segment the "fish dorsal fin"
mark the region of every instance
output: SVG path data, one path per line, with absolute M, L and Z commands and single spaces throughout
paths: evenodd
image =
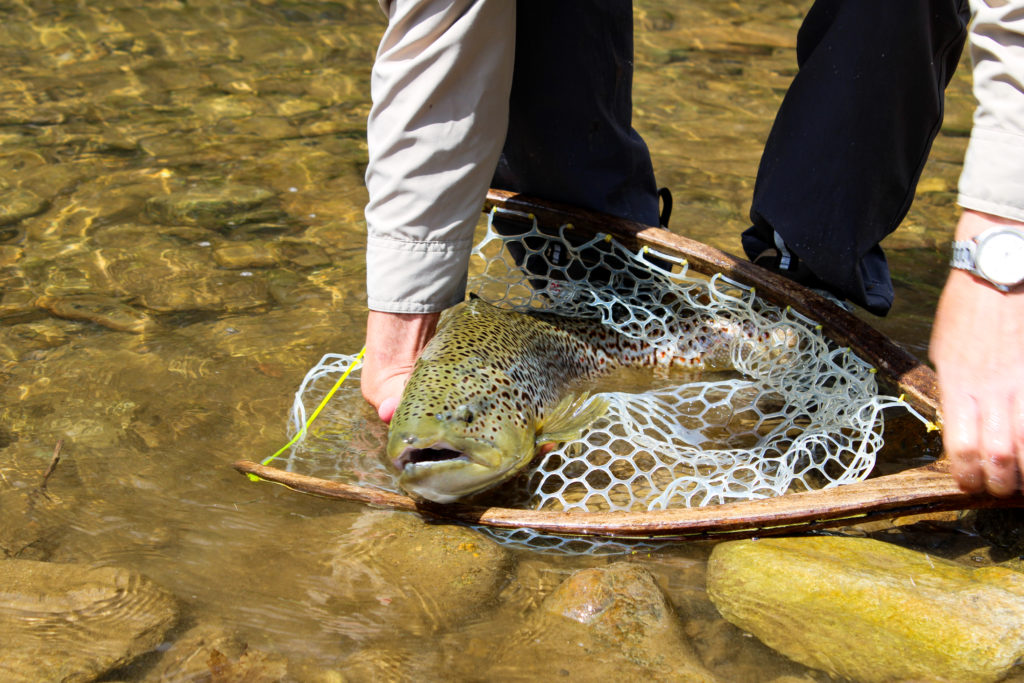
M 607 401 L 603 399 L 596 399 L 588 406 L 584 407 L 589 397 L 589 391 L 578 395 L 569 395 L 562 399 L 545 417 L 538 430 L 536 445 L 568 441 L 579 438 L 586 428 L 605 413 L 608 407 Z

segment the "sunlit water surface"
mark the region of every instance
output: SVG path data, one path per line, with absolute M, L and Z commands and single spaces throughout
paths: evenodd
M 218 623 L 256 650 L 331 671 L 353 661 L 398 678 L 479 678 L 497 650 L 515 650 L 522 618 L 569 572 L 610 559 L 561 557 L 517 551 L 487 608 L 456 618 L 424 595 L 417 615 L 389 614 L 385 575 L 367 578 L 363 595 L 337 590 L 330 568 L 342 560 L 373 568 L 389 564 L 347 529 L 373 513 L 358 505 L 324 501 L 240 478 L 229 466 L 236 458 L 261 459 L 286 441 L 286 411 L 305 371 L 327 351 L 354 353 L 362 345 L 365 133 L 370 65 L 384 21 L 374 2 L 229 1 L 75 3 L 54 1 L 0 4 L 0 489 L 12 495 L 40 482 L 56 442 L 63 439 L 63 458 L 47 486 L 57 501 L 51 516 L 27 529 L 5 516 L 4 556 L 64 562 L 92 562 L 137 568 L 173 593 L 183 606 L 183 621 L 172 637 L 203 623 Z M 635 123 L 653 152 L 658 181 L 675 192 L 674 230 L 737 254 L 762 143 L 795 67 L 794 38 L 807 3 L 724 2 L 637 2 Z M 903 228 L 887 242 L 898 294 L 896 308 L 879 326 L 919 356 L 925 356 L 931 315 L 946 268 L 945 246 L 955 219 L 954 192 L 972 109 L 967 70 L 962 68 L 948 94 L 947 117 Z M 697 616 L 690 626 L 706 666 L 729 679 L 770 680 L 784 674 L 821 677 L 776 655 L 718 619 L 702 590 L 708 543 L 631 556 L 654 571 L 676 606 Z M 361 447 L 379 448 L 385 432 L 366 405 L 350 401 Z M 156 654 L 117 674 L 131 681 L 153 675 Z M 528 678 L 537 662 L 524 658 L 502 672 Z M 601 676 L 601 662 L 575 661 L 576 676 Z

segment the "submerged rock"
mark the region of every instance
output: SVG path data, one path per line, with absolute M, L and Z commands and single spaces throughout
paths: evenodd
M 159 662 L 146 677 L 146 681 L 243 681 L 247 683 L 270 683 L 288 679 L 288 661 L 283 657 L 253 650 L 237 635 L 218 624 L 200 624 L 179 637 L 162 656 Z
M 4 522 L 0 526 L 0 557 L 13 559 L 34 560 L 46 560 L 51 558 L 55 546 L 65 529 L 62 505 L 51 496 L 45 495 L 38 489 L 27 491 L 6 489 L 0 491 L 0 508 L 4 514 Z M 2 573 L 4 564 L 0 564 L 0 573 Z M 4 651 L 0 645 L 0 654 Z
M 166 225 L 194 225 L 217 228 L 230 226 L 278 215 L 278 211 L 262 209 L 261 205 L 275 196 L 273 192 L 261 187 L 238 184 L 227 184 L 221 187 L 191 190 L 152 197 L 146 203 L 146 212 L 153 221 Z
M 837 676 L 862 681 L 922 680 L 994 681 L 1003 677 L 1024 655 L 1024 575 L 999 567 L 973 569 L 933 556 L 866 538 L 834 537 L 809 537 L 727 542 L 715 547 L 708 566 L 708 591 L 723 617 L 794 660 Z
M 459 680 L 460 676 L 453 674 L 450 666 L 446 666 L 436 649 L 430 642 L 403 639 L 398 642 L 379 642 L 361 650 L 346 658 L 339 667 L 339 671 L 344 672 L 344 681 L 388 681 L 392 683 L 411 683 L 438 678 L 438 671 L 447 671 L 452 680 Z
M 31 192 L 19 189 L 11 189 L 0 192 L 0 226 L 11 224 L 44 211 L 48 207 L 48 202 Z
M 23 249 L 19 247 L 7 245 L 0 245 L 0 267 L 14 265 L 23 258 Z
M 112 330 L 141 334 L 155 329 L 156 321 L 145 312 L 124 303 L 114 298 L 84 294 L 72 296 L 44 296 L 39 298 L 36 303 L 40 307 L 58 317 L 73 320 L 81 320 L 95 323 Z
M 0 659 L 0 678 L 6 682 L 34 681 L 90 681 L 156 647 L 177 618 L 177 608 L 172 597 L 136 571 L 120 568 L 48 563 L 25 560 L 7 560 L 0 563 L 0 635 L 3 655 Z
M 1024 555 L 1024 510 L 1017 508 L 997 508 L 978 510 L 974 515 L 974 526 L 978 534 L 999 548 L 1013 555 L 1018 556 Z
M 296 265 L 303 268 L 311 268 L 330 265 L 332 261 L 323 248 L 313 243 L 296 240 L 282 240 L 273 244 L 272 247 L 279 257 Z
M 12 320 L 28 317 L 36 310 L 36 294 L 30 290 L 24 289 L 19 290 L 10 290 L 4 291 L 0 290 L 0 319 L 6 323 Z
M 504 679 L 516 674 L 545 681 L 569 674 L 575 679 L 714 681 L 714 675 L 705 668 L 687 641 L 679 619 L 648 571 L 635 563 L 619 562 L 606 567 L 580 570 L 568 578 L 545 599 L 531 623 L 509 640 L 522 646 L 508 648 L 485 678 Z
M 221 267 L 230 269 L 265 268 L 275 266 L 278 262 L 276 255 L 265 243 L 253 241 L 247 242 L 228 243 L 219 245 L 213 249 L 213 258 Z
M 376 626 L 392 632 L 397 626 L 410 633 L 427 633 L 442 630 L 476 615 L 496 596 L 509 574 L 512 558 L 503 548 L 471 529 L 455 525 L 430 524 L 415 516 L 401 513 L 372 513 L 363 515 L 344 536 L 340 537 L 330 564 L 333 585 L 331 592 L 347 604 L 362 604 L 361 614 Z

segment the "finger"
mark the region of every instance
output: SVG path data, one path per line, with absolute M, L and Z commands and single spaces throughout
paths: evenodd
M 381 420 L 389 424 L 392 419 L 399 402 L 399 398 L 390 397 L 383 400 L 378 408 L 378 414 Z
M 979 407 L 981 414 L 981 429 L 980 433 L 981 451 L 981 466 L 984 472 L 986 487 L 989 493 L 998 496 L 1008 496 L 1016 490 L 1019 478 L 1015 448 L 1014 431 L 1011 415 L 1011 407 L 1004 397 L 1003 400 L 984 401 Z
M 1017 391 L 1014 398 L 1014 403 L 1012 424 L 1014 431 L 1014 446 L 1016 454 L 1018 475 L 1017 489 L 1024 492 L 1024 392 Z
M 977 493 L 985 489 L 984 472 L 981 465 L 977 406 L 969 396 L 944 394 L 942 398 L 943 412 L 943 443 L 946 454 L 950 461 L 950 469 L 960 488 L 967 493 Z

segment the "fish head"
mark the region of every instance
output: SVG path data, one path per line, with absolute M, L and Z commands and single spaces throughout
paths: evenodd
M 449 503 L 482 491 L 510 478 L 531 461 L 536 451 L 536 427 L 530 409 L 485 372 L 452 372 L 459 378 L 456 392 L 449 387 L 442 391 L 436 386 L 420 387 L 411 379 L 390 424 L 387 446 L 387 460 L 398 471 L 398 483 L 407 492 L 434 502 Z

